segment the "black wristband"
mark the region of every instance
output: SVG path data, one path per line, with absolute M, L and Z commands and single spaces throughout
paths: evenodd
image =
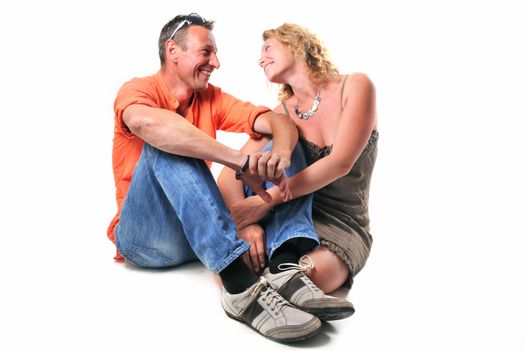
M 240 180 L 242 176 L 248 169 L 249 165 L 250 155 L 247 155 L 247 159 L 245 163 L 241 169 L 235 172 L 235 178 L 238 180 Z

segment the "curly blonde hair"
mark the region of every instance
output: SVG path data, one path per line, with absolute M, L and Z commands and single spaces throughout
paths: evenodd
M 314 84 L 319 85 L 337 76 L 339 72 L 329 57 L 327 49 L 317 36 L 304 27 L 296 24 L 285 23 L 274 29 L 265 30 L 262 36 L 264 41 L 272 38 L 278 41 L 290 50 L 296 58 L 304 60 L 308 71 L 308 77 Z M 282 84 L 279 93 L 279 98 L 282 102 L 294 94 L 290 85 Z

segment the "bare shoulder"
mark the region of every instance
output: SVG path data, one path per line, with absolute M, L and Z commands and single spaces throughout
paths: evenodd
M 346 106 L 346 105 L 349 100 L 356 101 L 374 101 L 375 97 L 375 89 L 373 84 L 370 78 L 364 73 L 355 72 L 355 73 L 348 74 L 343 87 L 344 91 L 343 96 L 342 106 Z
M 358 88 L 368 90 L 373 90 L 374 88 L 373 84 L 370 78 L 364 73 L 359 72 L 355 72 L 355 73 L 348 74 L 345 84 L 346 86 L 352 88 Z

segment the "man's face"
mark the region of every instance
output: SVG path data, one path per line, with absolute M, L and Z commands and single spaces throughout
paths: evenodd
M 179 48 L 177 58 L 177 71 L 180 79 L 190 88 L 194 90 L 201 90 L 206 88 L 211 74 L 214 69 L 218 69 L 220 65 L 217 55 L 217 50 L 214 37 L 211 31 L 201 26 L 190 26 L 187 33 L 186 44 L 187 49 L 185 51 Z

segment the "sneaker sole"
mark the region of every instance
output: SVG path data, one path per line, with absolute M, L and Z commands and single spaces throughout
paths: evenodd
M 344 309 L 336 308 L 312 309 L 302 308 L 302 310 L 315 316 L 322 321 L 331 321 L 343 319 L 347 318 L 353 315 L 356 309 L 352 309 L 346 308 Z
M 278 338 L 270 335 L 266 335 L 262 333 L 251 325 L 247 323 L 241 318 L 229 313 L 230 312 L 225 311 L 226 315 L 231 318 L 239 322 L 240 322 L 249 327 L 258 333 L 271 340 L 281 343 L 292 343 L 304 341 L 311 338 L 317 334 L 321 329 L 321 323 L 320 319 L 314 318 L 309 326 L 312 330 L 308 333 L 299 335 L 299 336 L 287 338 Z M 291 329 L 287 329 L 286 331 L 291 331 Z

